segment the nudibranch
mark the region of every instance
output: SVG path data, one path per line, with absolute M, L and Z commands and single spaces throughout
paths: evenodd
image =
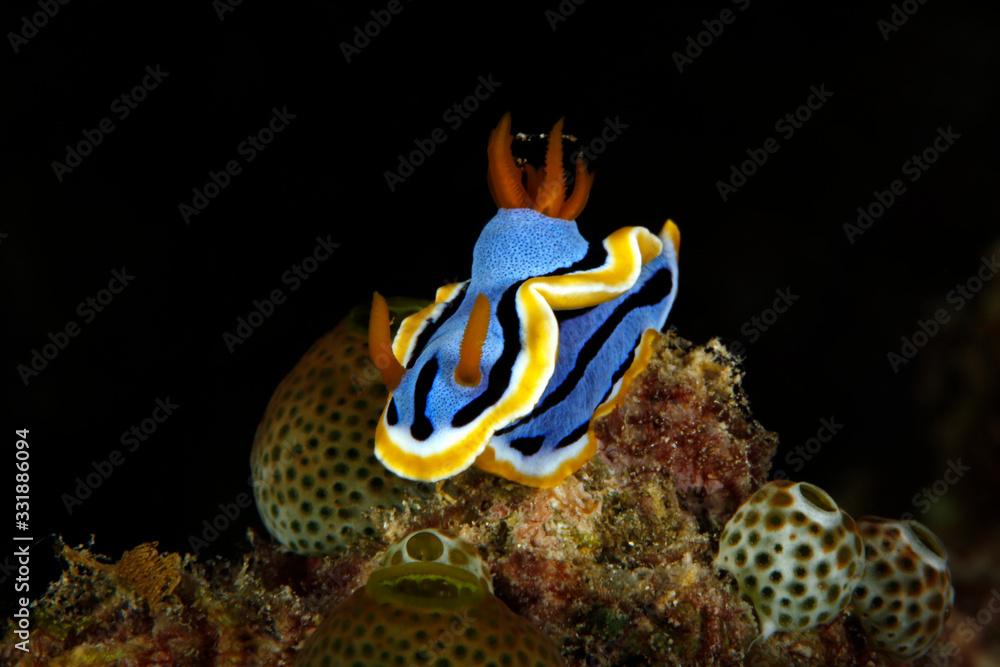
M 296 660 L 296 667 L 402 665 L 522 665 L 534 667 L 561 667 L 564 663 L 556 646 L 525 619 L 513 613 L 501 600 L 494 596 L 489 574 L 474 545 L 433 528 L 413 532 L 391 547 L 365 584 L 327 614 L 317 630 L 307 639 Z
M 548 138 L 544 168 L 519 167 L 513 156 L 509 114 L 504 116 L 490 137 L 488 148 L 488 184 L 499 211 L 486 225 L 474 246 L 471 279 L 439 288 L 434 303 L 403 321 L 391 343 L 384 303 L 376 294 L 370 320 L 369 349 L 392 391 L 376 427 L 375 454 L 388 469 L 405 478 L 432 482 L 452 476 L 472 465 L 526 485 L 552 488 L 583 465 L 597 450 L 592 420 L 608 412 L 649 360 L 654 333 L 663 327 L 677 291 L 679 230 L 669 219 L 657 236 L 642 226 L 620 228 L 600 243 L 588 243 L 578 230 L 576 220 L 588 199 L 592 178 L 581 157 L 576 160 L 575 183 L 568 198 L 562 151 L 562 121 L 557 122 Z

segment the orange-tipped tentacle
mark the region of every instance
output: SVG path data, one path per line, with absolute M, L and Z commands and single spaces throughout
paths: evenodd
M 402 378 L 404 369 L 392 351 L 389 311 L 387 302 L 383 296 L 375 292 L 373 298 L 369 321 L 369 330 L 368 341 L 370 358 L 380 372 L 386 385 L 390 391 L 395 390 Z
M 535 209 L 542 213 L 551 217 L 557 216 L 564 203 L 565 193 L 565 173 L 563 168 L 562 133 L 564 119 L 558 119 L 549 136 L 545 160 L 545 174 L 544 179 L 538 189 L 538 194 L 535 200 Z
M 520 171 L 515 164 L 511 148 L 512 138 L 510 131 L 511 120 L 508 112 L 493 131 L 488 144 L 488 178 L 490 191 L 498 208 L 530 208 L 534 204 L 522 184 Z
M 471 388 L 479 385 L 482 379 L 480 365 L 483 348 L 488 330 L 491 310 L 489 299 L 481 292 L 477 297 L 470 314 L 460 347 L 460 358 L 455 370 L 455 378 L 458 383 Z
M 593 182 L 593 174 L 589 172 L 581 154 L 577 159 L 574 186 L 572 193 L 562 206 L 557 217 L 568 220 L 575 220 L 583 210 L 588 200 Z

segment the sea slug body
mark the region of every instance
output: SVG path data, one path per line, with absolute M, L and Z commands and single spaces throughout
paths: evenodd
M 649 359 L 652 334 L 663 327 L 677 291 L 679 231 L 669 220 L 657 236 L 642 227 L 623 227 L 598 244 L 586 242 L 574 221 L 586 200 L 592 180 L 581 160 L 577 164 L 575 186 L 567 199 L 562 160 L 562 120 L 549 135 L 545 169 L 516 166 L 511 151 L 510 119 L 506 115 L 491 137 L 488 153 L 490 189 L 500 209 L 484 228 L 474 248 L 471 279 L 440 288 L 434 303 L 402 322 L 390 348 L 377 297 L 374 304 L 369 349 L 383 351 L 380 367 L 393 391 L 376 427 L 375 454 L 386 467 L 403 477 L 433 482 L 456 474 L 473 465 L 525 485 L 554 487 L 593 456 L 598 446 L 591 425 L 593 418 L 606 413 Z

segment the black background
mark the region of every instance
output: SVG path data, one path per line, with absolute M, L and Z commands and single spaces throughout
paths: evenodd
M 515 130 L 542 132 L 563 115 L 569 132 L 588 142 L 613 118 L 627 127 L 592 164 L 598 175 L 580 230 L 594 240 L 625 224 L 658 228 L 669 215 L 683 230 L 680 293 L 669 322 L 685 337 L 700 343 L 714 336 L 746 345 L 746 385 L 755 416 L 783 438 L 777 464 L 831 417 L 845 427 L 797 476 L 827 487 L 852 514 L 912 512 L 911 495 L 944 470 L 916 415 L 913 362 L 894 374 L 885 356 L 944 302 L 947 291 L 973 274 L 997 237 L 997 13 L 931 0 L 886 40 L 877 25 L 894 11 L 890 2 L 868 3 L 860 10 L 833 3 L 751 2 L 745 11 L 723 1 L 684 7 L 586 1 L 552 29 L 557 3 L 446 6 L 414 0 L 347 63 L 341 45 L 387 3 L 281 5 L 247 0 L 221 18 L 209 1 L 174 7 L 72 0 L 17 52 L 4 43 L 0 280 L 7 342 L 4 451 L 12 458 L 15 425 L 31 428 L 33 533 L 79 543 L 95 535 L 97 550 L 114 555 L 142 541 L 159 540 L 163 549 L 188 550 L 190 535 L 247 487 L 248 458 L 254 430 L 273 388 L 312 342 L 373 291 L 431 297 L 435 286 L 466 277 L 477 232 L 495 211 L 485 183 L 487 134 L 505 111 L 512 111 Z M 856 243 L 849 243 L 842 226 L 903 171 L 902 164 L 948 125 L 962 136 Z M 181 407 L 70 516 L 60 498 L 119 444 L 120 434 L 150 415 L 157 397 L 168 397 Z M 273 107 L 287 107 L 296 120 L 187 225 L 177 210 L 270 119 Z M 77 304 L 107 285 L 112 270 L 124 267 L 136 279 L 25 387 L 16 368 L 77 316 Z M 51 166 L 156 64 L 170 75 L 59 183 Z M 724 203 L 715 184 L 770 135 L 782 148 Z M 284 288 L 289 300 L 230 353 L 222 337 L 274 288 Z M 448 138 L 393 192 L 383 174 L 440 126 Z M 342 246 L 293 294 L 281 275 L 312 252 L 319 234 Z M 727 6 L 736 19 L 680 73 L 672 57 Z M 821 84 L 834 95 L 787 140 L 773 126 Z M 786 288 L 800 298 L 754 343 L 743 329 Z M 475 91 L 480 75 L 501 84 L 456 130 L 442 114 Z M 252 508 L 208 552 L 222 554 L 242 547 L 246 525 L 260 525 Z M 38 5 L 6 2 L 0 28 L 15 32 Z M 37 577 L 56 571 L 38 562 Z

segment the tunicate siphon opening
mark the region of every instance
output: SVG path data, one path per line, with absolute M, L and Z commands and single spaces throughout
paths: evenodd
M 946 553 L 942 543 L 925 525 L 911 519 L 908 523 L 914 535 L 924 547 L 942 559 L 946 558 Z
M 434 561 L 441 557 L 444 551 L 444 545 L 438 536 L 428 531 L 422 531 L 411 536 L 407 542 L 406 546 L 406 550 L 409 556 L 414 559 L 420 561 Z
M 805 500 L 819 509 L 828 512 L 833 512 L 838 508 L 833 500 L 827 493 L 818 487 L 808 483 L 801 483 L 799 489 L 802 496 Z
M 399 594 L 427 598 L 453 598 L 459 596 L 460 590 L 457 582 L 437 577 L 419 577 L 411 578 L 403 577 L 395 580 L 387 581 L 383 585 Z

